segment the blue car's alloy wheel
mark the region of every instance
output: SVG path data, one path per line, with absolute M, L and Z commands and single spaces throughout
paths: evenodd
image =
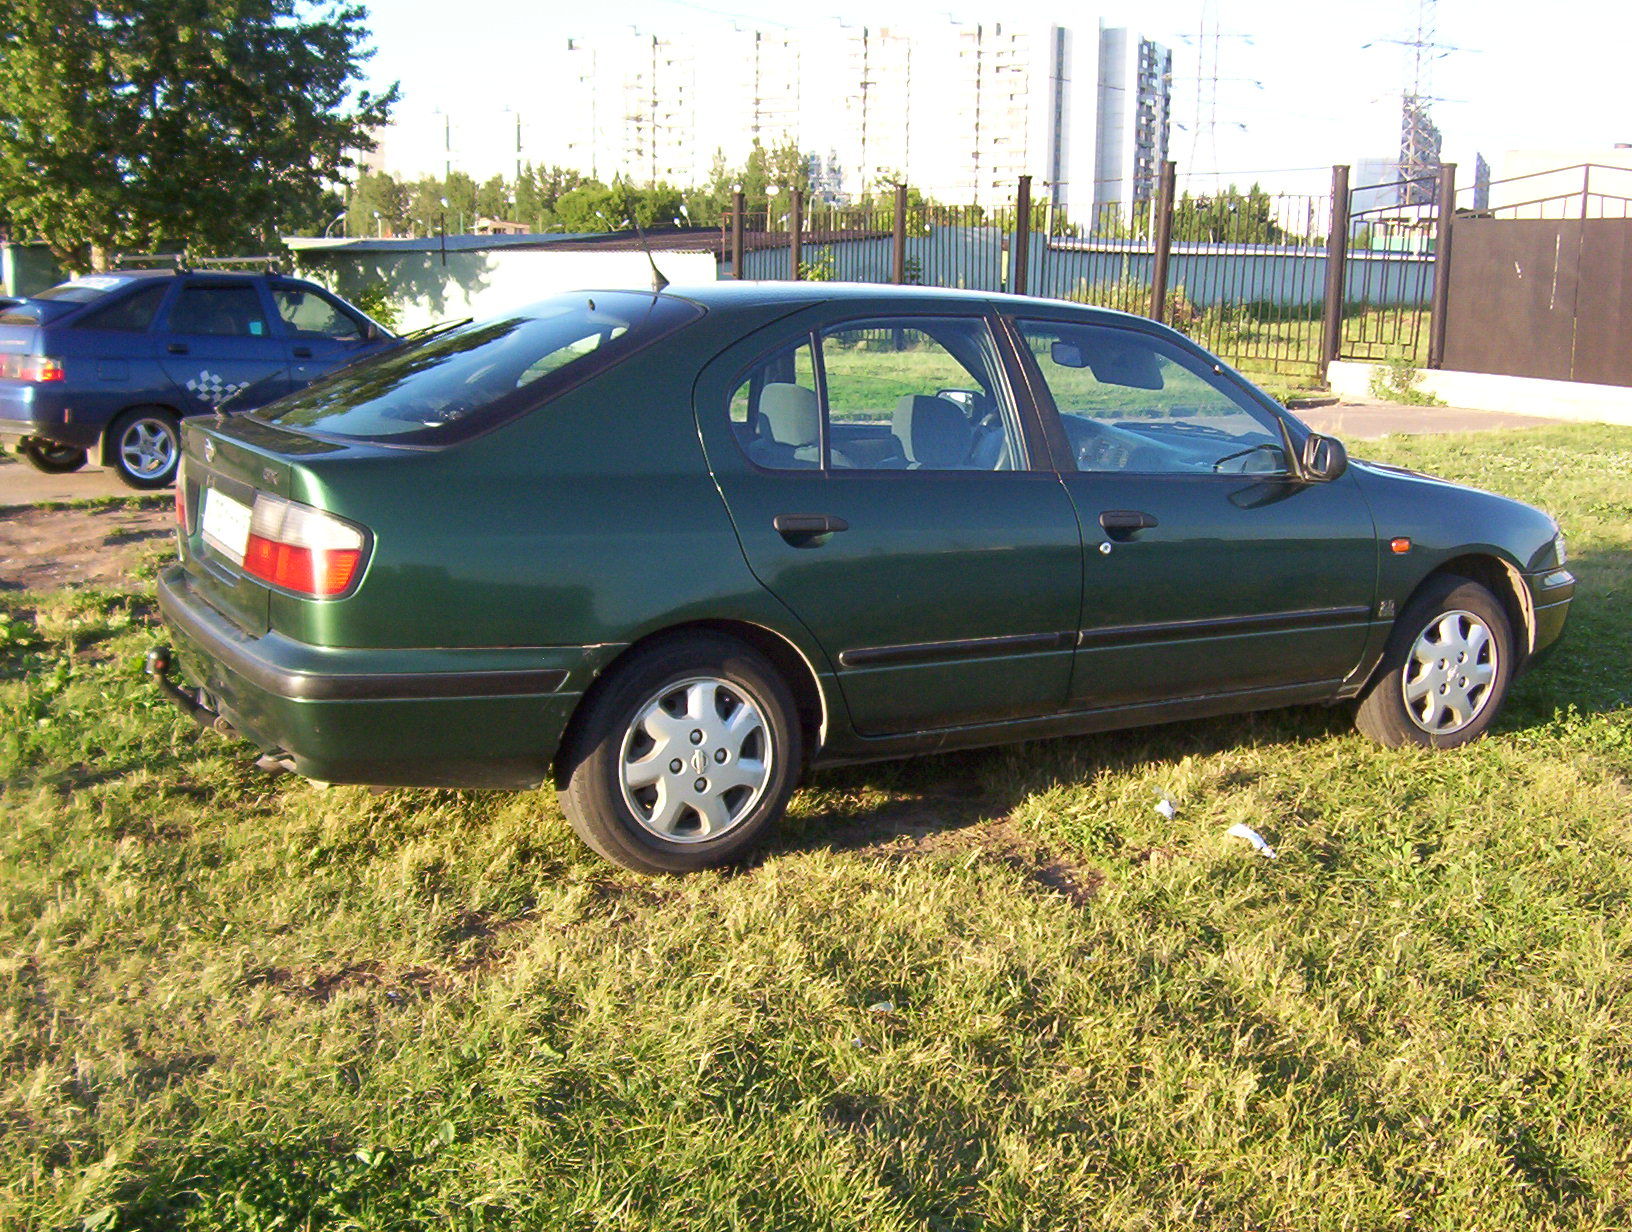
M 110 429 L 110 462 L 121 480 L 129 486 L 140 489 L 150 489 L 166 486 L 174 480 L 180 456 L 179 429 L 175 418 L 163 409 L 139 409 L 124 413 Z

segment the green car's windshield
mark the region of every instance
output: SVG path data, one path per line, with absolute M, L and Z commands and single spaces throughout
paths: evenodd
M 442 444 L 469 436 L 541 404 L 554 393 L 616 363 L 643 346 L 700 315 L 698 307 L 676 297 L 625 292 L 598 292 L 549 299 L 512 315 L 440 331 L 343 370 L 309 388 L 252 413 L 256 418 L 329 436 L 402 444 Z

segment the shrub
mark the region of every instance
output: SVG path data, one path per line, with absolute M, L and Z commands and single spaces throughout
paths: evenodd
M 1370 394 L 1379 400 L 1419 406 L 1444 406 L 1443 400 L 1419 387 L 1423 373 L 1407 359 L 1398 357 L 1389 360 L 1374 369 L 1370 382 Z
M 372 319 L 386 328 L 395 331 L 401 316 L 398 301 L 392 297 L 389 289 L 383 281 L 377 281 L 367 285 L 350 297 L 351 302 Z
M 1148 314 L 1150 302 L 1150 289 L 1147 283 L 1131 278 L 1124 278 L 1114 281 L 1105 281 L 1089 285 L 1082 283 L 1066 297 L 1072 302 L 1113 309 L 1143 316 Z M 1202 319 L 1202 313 L 1189 299 L 1183 286 L 1179 285 L 1168 289 L 1166 321 L 1177 329 L 1186 330 Z

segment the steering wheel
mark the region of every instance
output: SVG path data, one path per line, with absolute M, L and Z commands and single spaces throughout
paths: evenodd
M 1074 415 L 1060 417 L 1079 469 L 1090 471 L 1126 470 L 1134 458 L 1134 451 L 1118 437 L 1122 435 L 1111 427 Z

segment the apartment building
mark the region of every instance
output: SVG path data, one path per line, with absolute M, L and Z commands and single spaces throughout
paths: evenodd
M 1032 175 L 1034 198 L 1079 211 L 1151 198 L 1168 142 L 1172 53 L 1134 31 L 1097 24 L 1079 34 L 1066 26 L 933 19 L 898 28 L 829 21 L 792 29 L 703 28 L 668 34 L 636 30 L 565 43 L 565 70 L 542 78 L 549 95 L 533 109 L 518 101 L 515 122 L 500 141 L 487 121 L 469 125 L 450 117 L 385 137 L 383 163 L 464 170 L 480 180 L 517 160 L 558 162 L 595 175 L 690 186 L 708 181 L 718 160 L 740 167 L 756 144 L 769 149 L 793 143 L 812 158 L 824 197 L 844 201 L 903 179 L 946 203 L 992 205 L 1011 201 L 1018 176 Z M 470 159 L 459 147 L 459 134 L 469 133 Z

